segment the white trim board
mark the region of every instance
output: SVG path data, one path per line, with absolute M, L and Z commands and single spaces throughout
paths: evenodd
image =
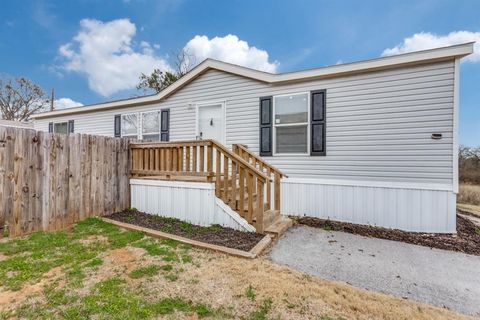
M 458 194 L 459 184 L 459 164 L 458 160 L 459 154 L 459 126 L 460 98 L 459 94 L 460 86 L 460 59 L 456 58 L 455 60 L 454 77 L 454 91 L 453 114 L 453 175 L 452 173 L 453 181 L 452 180 L 453 188 L 453 192 Z
M 178 181 L 157 180 L 151 179 L 130 179 L 130 185 L 143 185 L 152 186 L 171 187 L 186 188 L 195 189 L 212 190 L 216 189 L 213 183 L 196 182 Z
M 332 179 L 319 179 L 297 178 L 287 178 L 282 180 L 282 184 L 303 184 L 326 185 L 351 186 L 366 187 L 373 187 L 395 189 L 415 189 L 422 190 L 445 191 L 452 191 L 452 185 L 436 184 L 413 183 L 409 182 L 395 182 L 373 181 L 360 181 L 354 180 Z
M 158 94 L 136 98 L 122 100 L 60 110 L 41 113 L 32 116 L 32 118 L 37 119 L 88 112 L 120 108 L 154 103 L 160 101 L 174 93 L 210 69 L 214 69 L 272 84 L 327 78 L 365 72 L 382 70 L 391 68 L 415 65 L 452 59 L 457 59 L 473 53 L 473 42 L 446 47 L 427 50 L 408 53 L 368 60 L 344 64 L 335 65 L 314 69 L 288 73 L 278 74 L 272 74 L 240 66 L 211 59 L 207 59 L 194 68 L 177 81 Z

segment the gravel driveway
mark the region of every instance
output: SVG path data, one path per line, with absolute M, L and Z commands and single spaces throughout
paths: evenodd
M 270 254 L 270 259 L 279 264 L 285 265 L 306 273 L 328 279 L 346 282 L 355 286 L 448 308 L 461 313 L 472 315 L 480 315 L 480 257 L 456 252 L 435 249 L 387 240 L 366 237 L 345 233 L 301 226 L 290 229 L 273 248 Z

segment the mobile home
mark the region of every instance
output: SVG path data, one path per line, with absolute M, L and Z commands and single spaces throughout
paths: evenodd
M 271 74 L 210 59 L 205 60 L 176 82 L 158 94 L 37 114 L 34 118 L 34 129 L 53 132 L 81 133 L 173 142 L 212 139 L 228 148 L 239 144 L 285 174 L 281 182 L 281 214 L 304 215 L 412 231 L 450 233 L 456 231 L 456 194 L 458 190 L 458 132 L 460 59 L 473 52 L 473 43 L 459 45 L 283 74 Z

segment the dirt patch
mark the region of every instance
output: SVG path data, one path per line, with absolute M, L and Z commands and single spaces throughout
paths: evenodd
M 412 244 L 441 249 L 461 252 L 474 255 L 480 255 L 480 238 L 479 229 L 470 221 L 457 215 L 457 235 L 445 234 L 419 233 L 362 225 L 340 222 L 310 217 L 292 217 L 300 224 L 322 229 L 329 230 L 340 231 L 364 236 L 404 242 Z
M 121 248 L 108 251 L 102 255 L 103 263 L 99 268 L 90 271 L 85 281 L 82 289 L 78 291 L 78 293 L 85 294 L 97 283 L 101 281 L 115 276 L 119 276 L 126 280 L 130 280 L 127 275 L 138 266 L 141 265 L 144 258 L 144 252 L 141 248 L 126 247 Z
M 27 285 L 16 291 L 6 291 L 0 290 L 0 311 L 3 311 L 11 307 L 12 304 L 18 304 L 24 301 L 30 297 L 36 294 L 42 293 L 44 288 L 50 283 L 52 283 L 55 279 L 59 279 L 63 276 L 63 272 L 61 271 L 61 267 L 57 267 L 50 270 L 43 275 L 40 281 L 31 285 Z
M 172 234 L 199 241 L 208 243 L 246 251 L 250 250 L 264 237 L 262 234 L 250 232 L 244 232 L 217 225 L 209 227 L 204 227 L 190 224 L 180 220 L 147 214 L 142 212 L 134 211 L 126 211 L 117 213 L 106 217 L 114 220 L 139 226 Z

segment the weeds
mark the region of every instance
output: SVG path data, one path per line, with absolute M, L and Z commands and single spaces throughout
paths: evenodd
M 66 271 L 66 279 L 74 286 L 78 286 L 85 276 L 83 269 L 88 268 L 94 268 L 102 263 L 101 259 L 96 256 L 107 249 L 123 247 L 144 237 L 143 233 L 127 231 L 125 232 L 116 227 L 96 218 L 89 218 L 75 225 L 71 234 L 62 231 L 54 232 L 37 232 L 27 237 L 0 243 L 0 252 L 10 257 L 0 262 L 0 282 L 2 286 L 12 290 L 18 290 L 27 282 L 38 281 L 43 274 L 54 268 L 59 267 Z M 79 240 L 92 236 L 104 235 L 108 239 L 107 243 L 100 241 L 84 244 Z
M 245 294 L 248 299 L 252 301 L 255 300 L 256 296 L 256 294 L 252 286 L 250 285 L 249 285 L 246 290 L 246 294 Z
M 161 269 L 161 267 L 157 265 L 149 265 L 151 266 L 142 267 L 135 270 L 129 273 L 129 277 L 133 279 L 138 279 L 144 277 L 151 277 L 157 275 Z
M 134 290 L 129 290 L 126 286 L 125 281 L 118 277 L 114 277 L 97 283 L 91 291 L 86 296 L 78 296 L 73 294 L 69 294 L 64 290 L 58 289 L 53 285 L 45 289 L 45 304 L 37 303 L 25 304 L 16 310 L 15 316 L 23 318 L 55 318 L 78 319 L 88 318 L 109 319 L 148 319 L 163 315 L 167 315 L 179 312 L 190 314 L 196 313 L 201 318 L 214 315 L 217 313 L 221 314 L 221 310 L 216 310 L 205 304 L 196 304 L 184 299 L 180 297 L 166 298 L 161 299 L 155 302 L 149 302 Z
M 262 304 L 259 308 L 259 309 L 253 312 L 249 315 L 247 319 L 252 320 L 266 320 L 269 312 L 272 307 L 272 301 L 269 297 L 268 299 L 264 300 Z

